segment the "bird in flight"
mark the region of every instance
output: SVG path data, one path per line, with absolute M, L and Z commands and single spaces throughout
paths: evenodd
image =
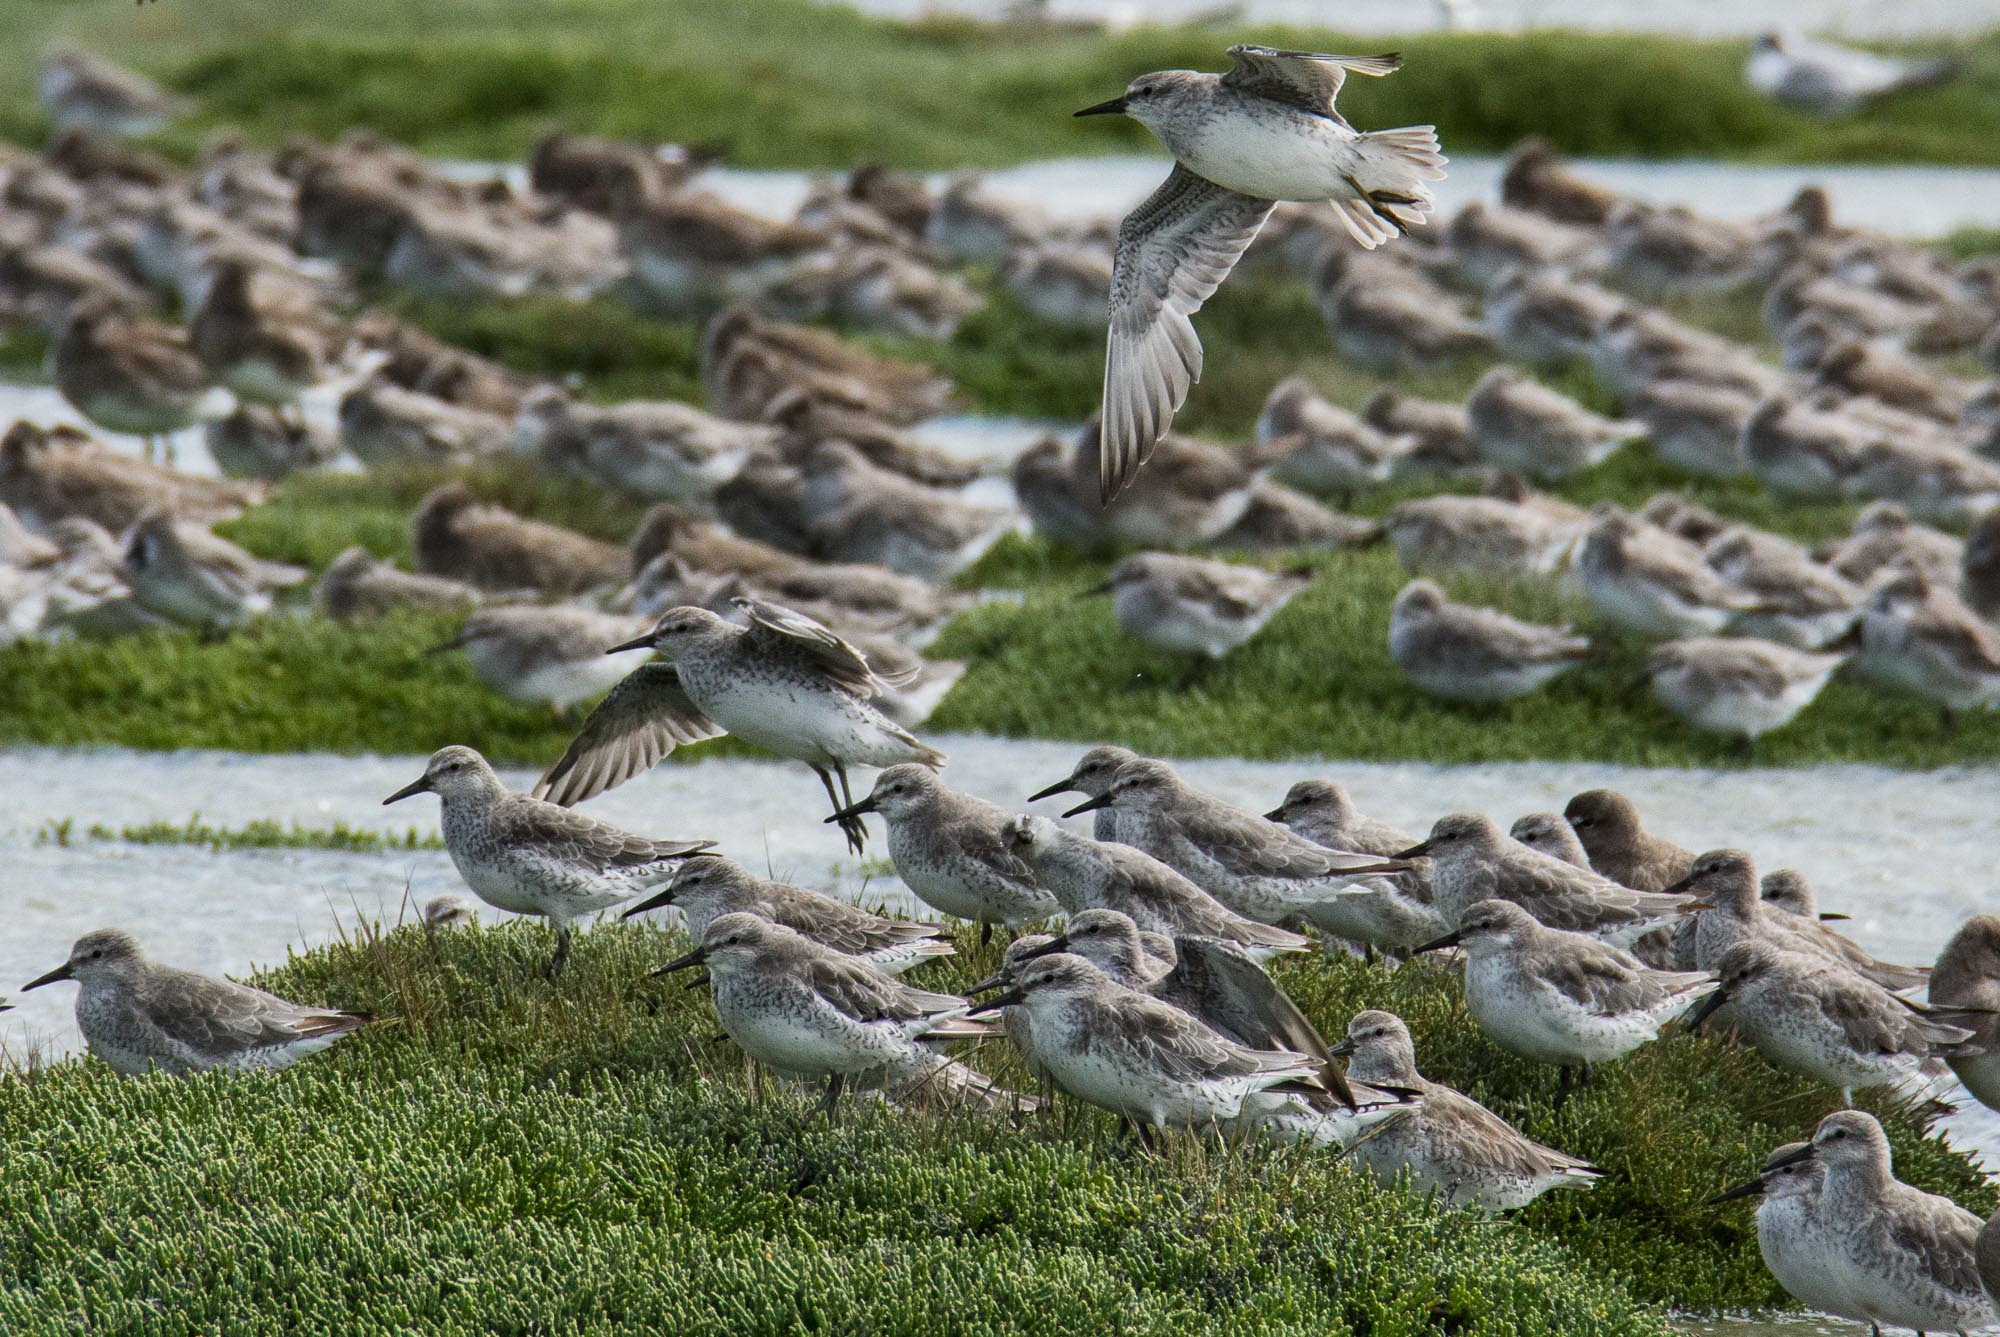
M 1330 202 L 1360 247 L 1371 249 L 1425 222 L 1434 205 L 1427 183 L 1443 178 L 1445 160 L 1431 125 L 1359 133 L 1336 111 L 1335 102 L 1348 72 L 1379 77 L 1400 68 L 1400 54 L 1352 57 L 1239 45 L 1228 48 L 1235 65 L 1223 75 L 1170 69 L 1134 79 L 1122 96 L 1084 109 L 1075 115 L 1125 114 L 1148 126 L 1177 160 L 1166 182 L 1120 224 L 1115 251 L 1099 456 L 1101 500 L 1108 502 L 1131 480 L 1166 431 L 1202 368 L 1202 350 L 1190 320 L 1241 257 L 1278 201 Z

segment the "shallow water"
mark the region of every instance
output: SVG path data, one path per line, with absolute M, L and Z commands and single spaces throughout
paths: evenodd
M 1714 161 L 1578 158 L 1573 163 L 1586 176 L 1619 191 L 1660 204 L 1683 204 L 1723 218 L 1751 218 L 1780 209 L 1803 185 L 1820 184 L 1829 191 L 1837 220 L 1899 236 L 1932 238 L 1968 225 L 2000 226 L 2000 169 L 1929 166 L 1842 165 L 1768 165 Z M 984 178 L 995 194 L 1025 204 L 1037 204 L 1061 219 L 1122 215 L 1156 188 L 1167 172 L 1164 157 L 1121 155 L 1045 160 L 993 171 Z M 721 169 L 704 174 L 702 182 L 740 207 L 774 216 L 791 216 L 806 196 L 810 173 Z M 1472 200 L 1496 200 L 1502 159 L 1494 155 L 1452 154 L 1448 177 L 1433 188 L 1443 217 Z
M 0 777 L 0 853 L 12 871 L 10 932 L 0 940 L 0 988 L 11 988 L 58 963 L 75 936 L 109 922 L 133 929 L 165 960 L 234 974 L 327 938 L 356 916 L 397 918 L 405 905 L 460 886 L 445 854 L 431 850 L 377 855 L 289 850 L 213 854 L 192 848 L 84 842 L 64 848 L 37 840 L 46 822 L 129 826 L 157 820 L 236 826 L 258 819 L 403 832 L 436 830 L 436 800 L 424 795 L 386 809 L 379 800 L 420 772 L 422 759 L 23 749 L 6 753 Z M 1697 849 L 1729 843 L 1752 849 L 1765 867 L 1796 866 L 1817 886 L 1824 907 L 1853 915 L 1844 930 L 1888 959 L 1927 963 L 1966 915 L 1994 908 L 1991 853 L 2000 816 L 2000 772 L 1959 770 L 1918 773 L 1859 766 L 1785 771 L 1654 770 L 1571 763 L 1438 766 L 1409 763 L 1257 762 L 1209 759 L 1183 765 L 1191 783 L 1258 812 L 1275 805 L 1293 780 L 1315 774 L 1343 778 L 1366 809 L 1419 833 L 1442 811 L 1475 807 L 1507 822 L 1528 810 L 1559 809 L 1573 792 L 1604 785 L 1631 793 L 1659 832 Z M 826 800 L 804 767 L 770 760 L 719 759 L 661 768 L 589 805 L 609 821 L 662 836 L 711 838 L 746 865 L 836 893 L 919 911 L 883 864 L 863 867 L 818 820 Z M 957 786 L 1010 805 L 1066 772 L 1080 750 L 1076 744 L 960 736 L 936 740 L 951 753 L 950 777 Z M 18 1010 L 0 1017 L 0 1038 L 15 1052 L 32 1043 L 63 1052 L 76 1046 L 66 987 L 17 997 Z M 1957 1135 L 1984 1150 L 2000 1151 L 2000 1118 L 1975 1108 L 1956 1117 Z M 527 786 L 530 772 L 509 771 L 509 783 Z
M 125 454 L 144 456 L 147 443 L 140 437 L 106 431 L 88 421 L 51 385 L 0 382 L 0 428 L 22 419 L 43 427 L 72 426 L 89 431 L 101 442 Z M 188 472 L 211 476 L 220 472 L 206 444 L 204 427 L 199 424 L 167 437 L 173 466 Z M 302 415 L 311 422 L 334 425 L 343 387 L 323 386 L 307 392 L 299 402 Z M 359 468 L 358 463 L 346 456 L 336 467 Z
M 1992 6 L 1979 0 L 1699 0 L 1641 4 L 1626 0 L 1344 0 L 1337 8 L 1321 0 L 1050 0 L 1047 11 L 1055 18 L 1091 18 L 1126 27 L 1139 22 L 1168 23 L 1234 9 L 1242 22 L 1311 25 L 1355 33 L 1407 33 L 1446 26 L 1483 31 L 1511 31 L 1549 27 L 1719 36 L 1752 34 L 1774 26 L 1792 26 L 1813 32 L 1884 36 L 1984 32 L 1996 24 Z M 991 17 L 1008 12 L 1009 0 L 848 0 L 856 9 L 905 19 L 936 13 Z

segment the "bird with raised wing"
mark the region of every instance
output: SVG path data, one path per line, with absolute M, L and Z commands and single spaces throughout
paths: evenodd
M 1356 1102 L 1324 1039 L 1287 994 L 1248 955 L 1218 941 L 1188 934 L 1170 937 L 1174 963 L 1162 972 L 1147 950 L 1135 920 L 1119 911 L 1097 907 L 1071 916 L 1060 934 L 1025 954 L 1025 960 L 1067 951 L 1083 957 L 1120 984 L 1146 993 L 1192 1015 L 1225 1038 L 1256 1050 L 1291 1050 L 1320 1062 L 1319 1081 L 1351 1108 Z
M 1335 102 L 1348 73 L 1385 76 L 1400 67 L 1400 55 L 1349 57 L 1240 45 L 1229 48 L 1235 66 L 1223 75 L 1176 70 L 1143 74 L 1122 95 L 1076 114 L 1128 114 L 1156 134 L 1177 160 L 1166 182 L 1121 223 L 1115 252 L 1099 464 L 1101 498 L 1113 498 L 1144 463 L 1202 371 L 1202 350 L 1190 318 L 1223 282 L 1279 201 L 1331 202 L 1359 246 L 1372 248 L 1426 222 L 1433 205 L 1428 183 L 1444 178 L 1444 161 L 1432 126 L 1359 133 L 1336 111 Z
M 1288 1092 L 1319 1092 L 1315 1059 L 1286 1050 L 1257 1050 L 1228 1041 L 1182 1009 L 1117 983 L 1080 955 L 1057 953 L 1026 962 L 1011 988 L 973 1008 L 974 1015 L 1018 1004 L 1025 1008 L 1036 1055 L 1058 1086 L 1077 1098 L 1123 1116 L 1149 1141 L 1152 1131 L 1173 1127 L 1202 1127 L 1255 1116 L 1261 1107 L 1281 1103 Z
M 670 608 L 647 635 L 607 649 L 608 654 L 649 646 L 661 657 L 626 676 L 591 713 L 562 756 L 538 782 L 536 794 L 564 807 L 593 797 L 654 766 L 679 745 L 727 734 L 806 763 L 820 779 L 836 812 L 854 805 L 846 768 L 853 763 L 886 768 L 906 761 L 940 766 L 946 757 L 885 716 L 875 702 L 895 682 L 878 673 L 864 654 L 814 619 L 760 599 L 740 597 L 732 601 L 749 619 L 741 626 L 697 606 Z M 857 815 L 840 823 L 854 851 L 861 851 L 866 830 Z

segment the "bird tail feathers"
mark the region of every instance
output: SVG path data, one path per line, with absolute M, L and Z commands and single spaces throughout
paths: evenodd
M 1350 178 L 1359 198 L 1335 200 L 1335 206 L 1358 243 L 1367 250 L 1428 221 L 1434 204 L 1427 182 L 1444 178 L 1445 157 L 1441 153 L 1434 126 L 1415 126 L 1360 134 L 1353 147 L 1359 161 Z

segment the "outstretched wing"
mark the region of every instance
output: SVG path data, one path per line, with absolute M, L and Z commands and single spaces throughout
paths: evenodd
M 880 694 L 883 684 L 870 667 L 864 654 L 817 620 L 777 604 L 750 596 L 737 596 L 730 601 L 751 619 L 752 633 L 768 645 L 776 643 L 807 656 L 838 685 L 868 700 Z
M 567 807 L 612 789 L 657 764 L 677 746 L 716 737 L 726 732 L 703 714 L 686 693 L 672 664 L 646 663 L 622 680 L 591 713 L 560 759 L 538 780 L 533 795 Z
M 1348 72 L 1377 77 L 1395 72 L 1401 65 L 1401 53 L 1361 57 L 1345 56 L 1278 49 L 1257 45 L 1236 45 L 1227 49 L 1236 64 L 1222 78 L 1223 85 L 1241 92 L 1295 106 L 1312 113 L 1339 119 L 1334 105 Z
M 1176 164 L 1167 181 L 1121 223 L 1115 250 L 1099 453 L 1101 499 L 1107 501 L 1123 488 L 1150 455 L 1202 370 L 1202 349 L 1190 319 L 1231 271 L 1270 213 L 1274 203 L 1224 189 Z

